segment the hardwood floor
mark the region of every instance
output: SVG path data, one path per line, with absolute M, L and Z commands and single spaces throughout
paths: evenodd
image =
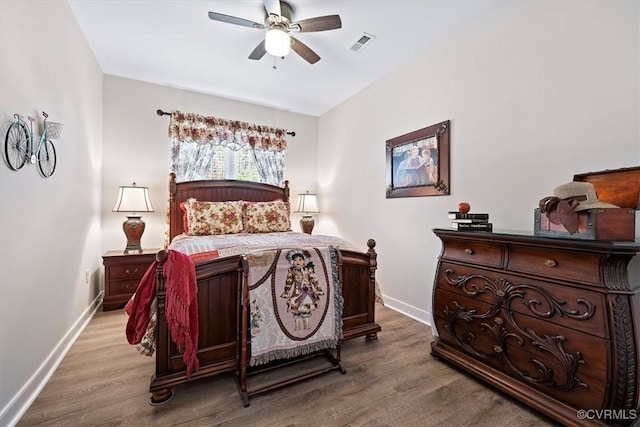
M 342 364 L 348 373 L 343 375 L 335 371 L 283 389 L 252 397 L 248 408 L 243 407 L 233 375 L 223 375 L 178 386 L 174 398 L 162 406 L 149 406 L 148 382 L 154 370 L 154 359 L 141 355 L 127 343 L 124 332 L 127 317 L 123 310 L 97 313 L 42 392 L 19 422 L 17 426 L 151 426 L 372 426 L 541 426 L 554 425 L 552 421 L 444 363 L 433 359 L 429 354 L 432 335 L 429 327 L 387 308 L 376 304 L 376 317 L 382 328 L 378 342 L 366 342 L 362 338 L 343 343 Z

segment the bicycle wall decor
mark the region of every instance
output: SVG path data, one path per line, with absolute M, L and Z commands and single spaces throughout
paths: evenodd
M 28 129 L 25 121 L 19 114 L 14 114 L 15 121 L 8 127 L 5 137 L 5 157 L 8 167 L 15 171 L 19 170 L 26 164 L 27 160 L 34 165 L 37 161 L 39 171 L 43 177 L 50 177 L 55 171 L 57 159 L 56 154 L 55 147 L 51 139 L 56 139 L 60 138 L 62 130 L 62 124 L 54 122 L 47 121 L 48 115 L 46 112 L 41 112 L 44 118 L 43 125 L 43 130 L 37 142 L 33 129 L 33 123 L 37 120 L 28 115 L 29 125 Z

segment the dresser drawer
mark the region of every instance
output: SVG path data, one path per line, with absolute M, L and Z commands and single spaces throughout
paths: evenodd
M 146 271 L 149 267 L 151 263 L 144 262 L 144 263 L 116 265 L 109 267 L 109 274 L 111 280 L 132 279 L 141 279 Z
M 604 402 L 609 359 L 608 349 L 609 341 L 604 339 L 556 325 L 543 319 L 520 315 L 512 316 L 507 309 L 497 310 L 490 304 L 438 289 L 435 296 L 434 317 L 442 341 L 518 380 L 572 405 L 583 405 L 589 408 L 600 407 Z
M 574 251 L 564 251 L 515 245 L 509 245 L 509 258 L 507 268 L 509 270 L 551 278 L 577 282 L 583 284 L 600 285 L 601 281 L 600 272 L 600 256 L 595 254 L 581 253 Z
M 560 326 L 566 327 L 603 338 L 609 339 L 606 315 L 606 302 L 604 296 L 600 293 L 556 284 L 548 282 L 480 269 L 470 266 L 464 266 L 447 263 L 442 263 L 437 274 L 437 279 L 440 289 L 485 303 L 500 308 L 505 308 L 515 316 L 520 314 L 544 320 Z
M 461 239 L 452 239 L 445 245 L 442 257 L 446 259 L 460 261 L 468 263 L 479 264 L 487 266 L 502 267 L 503 252 L 502 245 L 494 243 L 473 241 Z

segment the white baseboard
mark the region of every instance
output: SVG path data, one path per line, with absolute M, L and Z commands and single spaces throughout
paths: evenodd
M 392 309 L 417 321 L 431 327 L 433 337 L 438 335 L 432 320 L 432 314 L 429 310 L 425 311 L 383 294 L 382 297 L 383 298 L 385 307 Z
M 5 426 L 10 427 L 15 426 L 42 390 L 89 322 L 101 304 L 104 292 L 102 291 L 98 295 L 91 303 L 47 357 L 36 371 L 20 390 L 0 412 L 0 426 Z

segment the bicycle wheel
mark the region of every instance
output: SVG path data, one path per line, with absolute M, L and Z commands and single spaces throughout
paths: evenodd
M 38 168 L 43 177 L 50 177 L 54 173 L 56 165 L 56 153 L 55 148 L 51 140 L 46 140 L 40 149 L 38 153 Z
M 8 129 L 5 138 L 5 158 L 8 165 L 12 170 L 16 171 L 23 167 L 27 158 L 27 150 L 29 139 L 29 134 L 24 124 L 19 122 L 13 122 Z

